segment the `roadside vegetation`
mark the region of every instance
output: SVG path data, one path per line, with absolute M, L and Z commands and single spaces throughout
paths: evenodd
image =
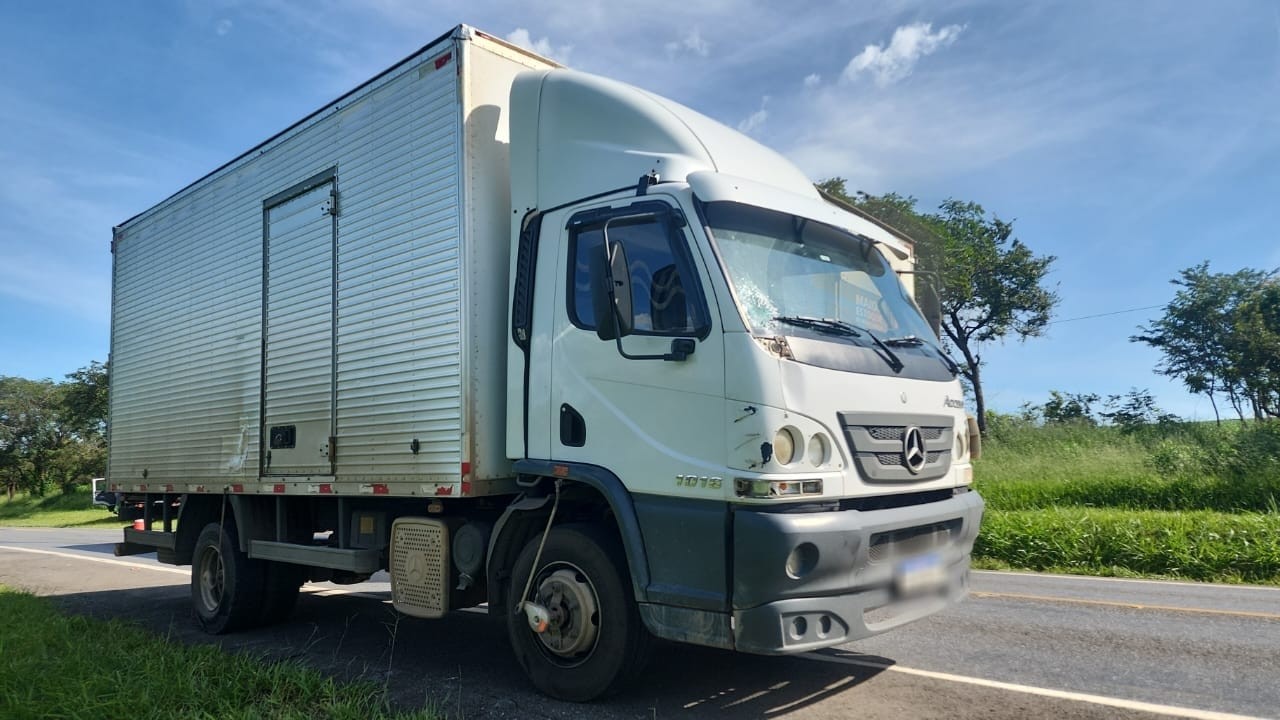
M 1158 576 L 1210 581 L 1280 584 L 1280 422 L 1184 423 L 1165 417 L 1156 421 L 1100 425 L 1087 410 L 1087 402 L 1066 413 L 1072 417 L 1053 417 L 1053 401 L 1085 398 L 1055 393 L 1049 404 L 1017 416 L 993 415 L 977 472 L 977 486 L 989 505 L 975 551 L 983 566 L 1089 574 Z
M 388 706 L 383 688 L 370 682 L 342 683 L 293 662 L 266 663 L 245 655 L 225 653 L 213 646 L 188 646 L 161 638 L 119 621 L 106 621 L 60 614 L 50 601 L 0 586 L 0 612 L 6 619 L 0 631 L 0 718 L 107 718 L 301 718 L 431 720 L 440 716 L 430 709 L 401 713 Z
M 91 490 L 86 486 L 79 486 L 66 491 L 41 497 L 25 493 L 16 494 L 12 499 L 0 498 L 0 526 L 77 527 L 122 527 L 125 523 L 105 508 L 91 505 Z

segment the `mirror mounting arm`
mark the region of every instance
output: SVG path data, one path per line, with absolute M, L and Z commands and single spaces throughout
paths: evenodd
M 696 341 L 691 338 L 676 338 L 671 341 L 671 352 L 663 354 L 655 354 L 635 355 L 627 353 L 624 349 L 620 337 L 615 336 L 614 338 L 618 352 L 622 357 L 631 360 L 660 360 L 674 362 L 683 362 L 696 351 Z

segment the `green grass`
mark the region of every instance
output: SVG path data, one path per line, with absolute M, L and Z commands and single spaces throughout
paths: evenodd
M 985 453 L 976 469 L 978 489 L 988 504 L 975 552 L 975 566 L 1122 576 L 1153 576 L 1225 582 L 1280 583 L 1280 423 L 1248 424 L 1182 424 L 1124 434 L 1117 429 L 1070 425 L 996 427 L 984 444 Z
M 89 526 L 120 527 L 125 524 L 104 508 L 91 506 L 91 493 L 88 488 L 81 488 L 71 493 L 54 492 L 41 498 L 20 493 L 12 500 L 0 499 L 0 526 L 83 527 Z
M 57 718 L 68 720 L 108 718 L 175 718 L 301 718 L 430 720 L 439 716 L 430 710 L 399 712 L 388 706 L 382 688 L 370 682 L 342 683 L 293 662 L 265 663 L 243 655 L 224 653 L 213 646 L 188 646 L 171 642 L 119 621 L 105 621 L 59 614 L 49 601 L 0 587 L 0 664 L 0 717 L 12 719 Z
M 1220 582 L 1280 583 L 1280 515 L 1269 513 L 1222 513 L 1210 511 L 1168 512 L 1068 507 L 988 512 L 975 551 L 980 557 L 1015 568 L 1089 574 L 1159 576 Z

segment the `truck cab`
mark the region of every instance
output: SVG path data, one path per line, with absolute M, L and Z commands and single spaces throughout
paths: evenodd
M 640 616 L 647 630 L 660 637 L 763 654 L 797 653 L 867 637 L 936 611 L 966 594 L 969 556 L 984 507 L 971 482 L 971 446 L 978 441 L 964 410 L 957 372 L 899 274 L 914 267 L 910 246 L 891 230 L 824 199 L 805 176 L 779 154 L 683 106 L 613 81 L 562 69 L 517 76 L 511 95 L 512 323 L 508 355 L 507 451 L 525 476 L 591 483 L 609 497 L 623 539 Z M 564 580 L 551 574 L 534 583 L 530 596 L 555 602 Z

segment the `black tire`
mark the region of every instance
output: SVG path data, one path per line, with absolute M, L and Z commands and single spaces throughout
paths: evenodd
M 251 627 L 259 623 L 263 612 L 265 571 L 264 563 L 249 558 L 239 550 L 236 529 L 231 523 L 222 528 L 218 523 L 210 523 L 204 527 L 197 539 L 193 552 L 191 589 L 194 614 L 199 625 L 209 634 L 222 634 Z
M 277 562 L 265 562 L 264 590 L 260 624 L 269 625 L 284 621 L 292 614 L 298 600 L 301 584 L 306 581 L 307 568 L 296 564 Z
M 541 635 L 532 631 L 523 613 L 506 618 L 509 638 L 517 659 L 534 685 L 543 692 L 558 699 L 576 702 L 590 701 L 616 692 L 636 676 L 648 657 L 650 637 L 642 622 L 633 595 L 625 558 L 614 534 L 593 525 L 570 525 L 553 528 L 547 537 L 530 596 L 544 603 L 551 615 L 551 627 Z M 511 575 L 506 613 L 512 613 L 531 571 L 541 535 L 530 540 L 517 559 Z M 594 605 L 594 613 L 584 611 Z

